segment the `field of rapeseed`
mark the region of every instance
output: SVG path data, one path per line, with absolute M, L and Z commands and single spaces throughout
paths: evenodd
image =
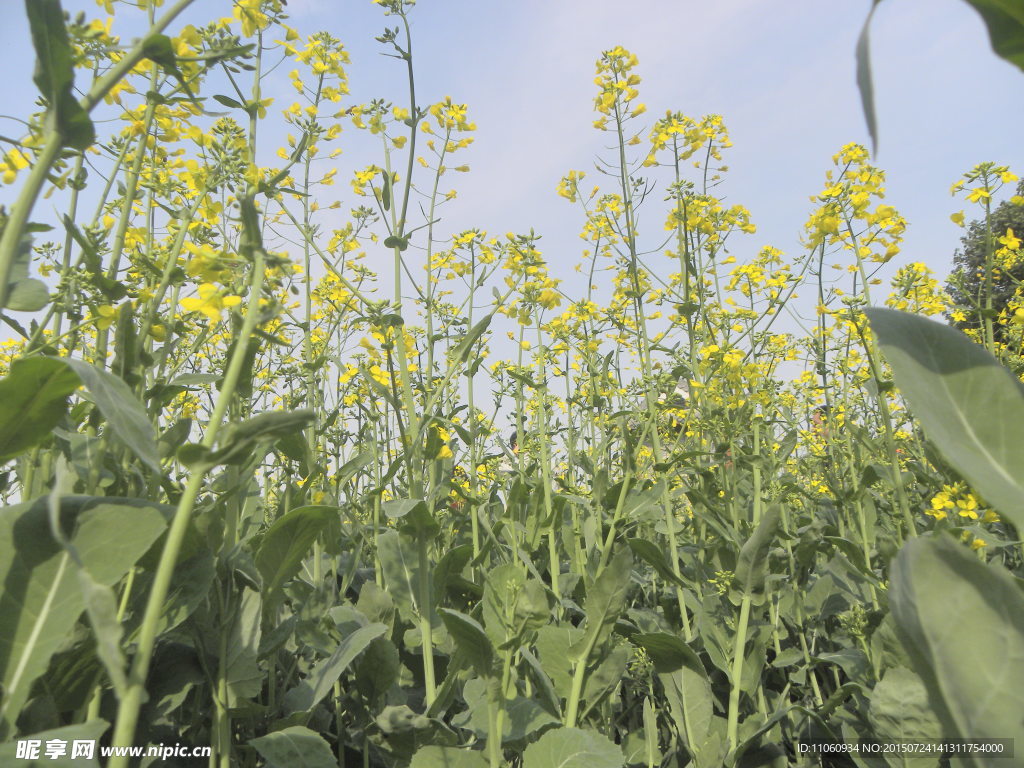
M 551 272 L 535 232 L 496 235 L 443 220 L 475 131 L 471 104 L 421 100 L 409 23 L 413 0 L 378 0 L 387 26 L 378 41 L 409 84 L 393 101 L 351 102 L 345 46 L 330 33 L 293 29 L 281 0 L 202 3 L 221 15 L 202 27 L 175 23 L 190 0 L 99 0 L 106 14 L 136 15 L 149 31 L 133 44 L 112 37 L 108 23 L 65 15 L 58 0 L 27 0 L 41 105 L 17 139 L 1 139 L 4 200 L 0 254 L 0 310 L 9 335 L 0 356 L 0 765 L 193 765 L 289 768 L 545 768 L 1024 765 L 1024 566 L 1018 532 L 1024 521 L 1024 289 L 997 306 L 993 282 L 1024 259 L 1020 233 L 990 227 L 997 199 L 1024 206 L 1010 168 L 983 162 L 952 186 L 971 217 L 988 225 L 981 289 L 972 305 L 956 304 L 924 263 L 903 263 L 885 283 L 878 270 L 898 263 L 906 220 L 884 200 L 885 176 L 864 146 L 848 144 L 826 159 L 797 254 L 745 246 L 755 215 L 725 198 L 730 140 L 724 117 L 646 109 L 636 55 L 618 46 L 596 60 L 593 125 L 608 146 L 598 173 L 570 168 L 550 196 L 580 223 L 579 279 L 572 290 Z M 350 132 L 368 132 L 378 148 L 349 180 L 333 164 Z M 210 745 L 210 757 L 102 755 L 99 746 Z M 797 291 L 814 298 L 816 322 L 801 335 L 779 318 Z M 851 752 L 851 745 L 936 745 L 941 740 L 976 739 L 951 757 L 936 751 Z M 271 104 L 261 86 L 273 69 L 288 70 L 295 101 Z M 965 336 L 947 323 L 980 318 Z M 79 741 L 98 748 L 73 757 Z

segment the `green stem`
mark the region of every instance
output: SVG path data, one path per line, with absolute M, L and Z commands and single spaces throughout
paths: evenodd
M 130 746 L 133 741 L 155 643 L 158 622 L 163 610 L 173 574 L 198 495 L 202 487 L 208 466 L 194 469 L 190 475 L 171 524 L 146 605 L 139 633 L 138 647 L 130 669 L 127 690 L 120 704 L 111 744 L 118 746 Z M 201 444 L 204 448 L 212 449 L 239 380 L 247 350 L 260 313 L 260 302 L 265 274 L 265 251 L 256 247 L 253 251 L 252 280 L 246 314 L 235 349 L 228 366 L 214 411 Z M 128 756 L 113 756 L 107 768 L 127 768 Z
M 735 640 L 727 725 L 727 740 L 729 751 L 737 746 L 738 736 L 739 703 L 742 686 L 742 677 L 745 655 L 745 647 L 751 604 L 749 595 L 745 594 L 741 600 L 740 613 Z

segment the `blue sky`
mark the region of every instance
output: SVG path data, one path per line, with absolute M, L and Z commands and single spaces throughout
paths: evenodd
M 854 46 L 871 1 L 765 0 L 636 0 L 630 5 L 602 0 L 517 1 L 421 0 L 412 14 L 420 100 L 435 101 L 447 95 L 467 104 L 478 127 L 475 145 L 464 155 L 473 172 L 455 175 L 460 197 L 445 213 L 441 235 L 476 226 L 494 233 L 535 230 L 544 236 L 540 246 L 570 294 L 582 242 L 576 237 L 582 222 L 579 211 L 553 193 L 559 178 L 570 169 L 590 170 L 607 137 L 591 128 L 594 64 L 601 51 L 621 44 L 639 56 L 640 91 L 651 121 L 669 108 L 697 117 L 710 112 L 723 115 L 734 144 L 724 158 L 731 169 L 718 193 L 749 208 L 759 232 L 730 243 L 739 261 L 769 243 L 796 257 L 802 228 L 834 154 L 845 142 L 869 142 L 854 79 Z M 965 205 L 949 196 L 949 184 L 979 161 L 994 160 L 1024 174 L 1024 148 L 1018 136 L 1024 105 L 1019 96 L 1024 74 L 992 54 L 981 18 L 962 0 L 885 0 L 874 17 L 872 45 L 880 135 L 877 163 L 887 172 L 888 199 L 909 221 L 903 254 L 892 264 L 923 260 L 944 277 L 961 232 L 948 217 Z M 345 43 L 352 55 L 350 103 L 381 97 L 404 103 L 404 73 L 399 61 L 380 57 L 381 46 L 373 40 L 391 20 L 368 0 L 289 0 L 292 22 L 304 34 L 325 28 Z M 7 0 L 11 7 L 0 35 L 0 65 L 9 75 L 2 89 L 5 114 L 26 115 L 36 95 L 30 77 L 31 52 L 22 4 Z M 339 179 L 378 159 L 360 149 L 366 145 L 346 127 Z M 184 20 L 199 23 L 231 13 L 229 0 L 197 0 Z M 101 15 L 94 2 L 68 0 L 65 9 Z M 652 241 L 660 237 L 661 210 L 647 213 Z M 284 66 L 278 86 L 281 110 L 290 103 Z M 345 207 L 359 202 L 342 183 L 336 189 Z M 127 25 L 120 30 L 126 40 L 139 30 Z M 6 120 L 0 133 L 19 132 Z

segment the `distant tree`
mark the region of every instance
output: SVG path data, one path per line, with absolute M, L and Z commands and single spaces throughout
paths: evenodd
M 953 301 L 953 307 L 948 316 L 952 324 L 964 331 L 981 331 L 983 323 L 985 257 L 990 246 L 995 253 L 1003 247 L 999 241 L 1011 229 L 1015 236 L 1024 240 L 1024 205 L 1005 200 L 991 211 L 989 226 L 992 240 L 989 246 L 985 219 L 974 220 L 969 223 L 961 240 L 961 247 L 954 252 L 954 268 L 945 287 Z M 996 316 L 1006 308 L 1024 279 L 1024 259 L 1018 259 L 1013 263 L 999 265 L 993 270 L 992 288 L 993 310 Z M 996 343 L 1006 343 L 1006 328 L 996 322 L 993 329 Z M 1024 196 L 1024 180 L 1017 185 L 1017 196 Z

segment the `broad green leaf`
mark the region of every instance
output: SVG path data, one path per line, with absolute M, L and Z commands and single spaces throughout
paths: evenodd
M 76 568 L 78 580 L 87 614 L 96 642 L 97 655 L 103 663 L 116 694 L 119 699 L 127 688 L 127 662 L 121 645 L 123 634 L 122 626 L 117 616 L 117 602 L 113 589 L 109 586 L 99 584 L 85 569 Z
M 32 239 L 30 235 L 24 234 L 16 246 L 8 279 L 8 286 L 7 297 L 5 301 L 6 309 L 17 311 L 35 312 L 45 307 L 49 302 L 49 290 L 43 282 L 37 279 L 28 277 L 32 253 Z
M 545 733 L 540 739 L 525 750 L 523 757 L 523 768 L 623 768 L 625 758 L 620 748 L 605 736 L 594 731 L 572 728 L 560 728 Z
M 572 688 L 573 667 L 565 651 L 582 637 L 584 631 L 569 624 L 560 625 L 548 624 L 537 631 L 536 645 L 542 670 L 550 680 L 560 698 L 568 698 Z
M 666 695 L 671 713 L 681 736 L 692 751 L 699 751 L 707 738 L 713 716 L 713 699 L 711 685 L 703 665 L 696 653 L 676 635 L 663 632 L 633 635 L 631 641 L 646 651 L 653 663 Z
M 398 682 L 402 667 L 398 649 L 385 635 L 372 640 L 355 663 L 354 672 L 355 686 L 365 700 L 372 702 L 386 695 L 392 685 Z
M 659 504 L 666 489 L 665 479 L 660 479 L 652 487 L 641 491 L 633 490 L 628 493 L 624 502 L 621 514 L 624 519 L 631 520 L 641 519 L 641 513 L 651 507 Z
M 750 595 L 752 605 L 760 605 L 765 599 L 765 582 L 768 570 L 768 555 L 776 534 L 780 517 L 779 505 L 770 505 L 758 525 L 740 551 L 735 573 L 736 590 L 730 590 L 730 600 L 736 605 L 740 605 L 742 595 Z
M 195 612 L 208 599 L 210 590 L 216 576 L 216 560 L 209 551 L 205 550 L 191 557 L 180 555 L 171 579 L 170 588 L 157 624 L 157 635 L 162 634 L 176 627 Z M 152 572 L 142 572 L 136 574 L 132 595 L 133 602 L 137 600 L 133 613 L 126 621 L 126 631 L 130 639 L 141 622 L 146 596 L 152 582 Z M 162 548 L 159 542 L 152 548 L 158 555 Z M 140 561 L 140 566 L 146 567 L 147 558 Z
M 58 728 L 28 735 L 19 736 L 19 739 L 0 744 L 0 765 L 22 768 L 40 768 L 47 765 L 58 765 L 62 768 L 96 768 L 100 767 L 99 756 L 99 748 L 95 749 L 92 758 L 80 757 L 70 758 L 73 741 L 98 741 L 110 725 L 106 720 L 94 719 L 83 723 Z M 40 742 L 40 759 L 35 760 L 18 759 L 18 740 L 34 740 Z M 58 759 L 47 759 L 46 754 L 46 743 L 51 740 L 64 741 L 67 746 L 65 756 Z
M 472 544 L 464 544 L 450 549 L 443 555 L 434 568 L 433 575 L 434 600 L 439 604 L 442 600 L 450 583 L 458 577 L 472 558 L 473 554 Z
M 79 378 L 58 360 L 44 357 L 32 357 L 14 361 L 9 374 L 0 383 L 0 462 L 7 461 L 41 442 L 56 425 L 67 409 L 67 397 L 80 386 Z
M 227 657 L 223 661 L 223 673 L 227 683 L 229 706 L 238 706 L 258 695 L 262 689 L 265 675 L 259 664 L 259 649 L 261 634 L 261 620 L 262 610 L 260 593 L 252 589 L 243 588 L 240 598 L 236 600 L 234 607 L 235 612 L 228 632 Z
M 36 66 L 34 81 L 47 102 L 47 119 L 59 134 L 63 145 L 82 150 L 88 148 L 95 139 L 93 124 L 74 96 L 73 87 L 73 54 L 65 25 L 60 0 L 26 0 L 25 5 L 30 27 L 32 41 L 36 54 Z
M 26 0 L 26 7 L 32 40 L 37 59 L 33 79 L 43 96 L 50 100 L 51 104 L 55 101 L 55 95 L 71 89 L 74 77 L 72 53 L 65 26 L 60 0 Z
M 703 673 L 703 667 L 696 653 L 676 634 L 665 632 L 635 634 L 629 639 L 633 644 L 643 648 L 653 663 L 656 673 L 671 673 L 688 666 Z
M 51 536 L 46 498 L 0 509 L 0 581 L 4 586 L 0 596 L 0 679 L 4 696 L 0 705 L 0 730 L 9 733 L 15 717 L 27 698 L 32 682 L 45 671 L 52 654 L 61 646 L 86 606 L 69 553 Z M 98 584 L 110 587 L 122 578 L 166 528 L 165 516 L 154 506 L 140 500 L 65 496 L 61 498 L 62 530 L 79 555 L 86 570 Z
M 340 676 L 363 650 L 375 639 L 383 635 L 388 630 L 385 624 L 370 624 L 356 630 L 345 638 L 331 656 L 315 665 L 305 680 L 285 694 L 283 702 L 287 712 L 309 711 L 327 695 Z
M 239 464 L 249 460 L 258 442 L 273 440 L 304 429 L 314 420 L 314 413 L 307 408 L 293 411 L 271 411 L 261 413 L 241 423 L 228 425 L 222 432 L 218 440 L 218 448 L 207 459 L 214 464 Z
M 562 709 L 559 695 L 556 691 L 552 680 L 547 674 L 538 658 L 526 646 L 519 649 L 520 657 L 526 664 L 528 674 L 534 685 L 537 694 L 547 709 L 557 715 L 560 720 L 562 716 Z M 542 633 L 544 628 L 538 632 L 538 645 Z M 566 688 L 566 697 L 570 691 Z
M 627 670 L 630 661 L 633 657 L 634 648 L 628 643 L 623 642 L 605 653 L 601 659 L 592 670 L 588 670 L 582 694 L 582 699 L 586 704 L 579 714 L 579 721 L 585 721 L 588 714 L 605 700 L 623 680 L 629 677 Z
M 372 449 L 366 449 L 345 463 L 337 472 L 337 482 L 339 486 L 342 486 L 355 476 L 358 471 L 372 462 L 374 457 L 374 453 Z
M 662 549 L 654 542 L 647 539 L 631 538 L 626 542 L 635 555 L 654 568 L 661 578 L 683 587 L 687 585 L 673 571 Z
M 626 605 L 626 600 L 631 583 L 632 556 L 629 548 L 621 548 L 611 559 L 607 566 L 588 589 L 584 606 L 586 617 L 586 624 L 583 638 L 568 650 L 568 655 L 575 661 L 586 661 L 589 654 L 607 638 Z
M 861 31 L 856 47 L 856 79 L 861 98 L 863 111 L 872 143 L 872 155 L 877 153 L 878 136 L 870 58 L 870 26 L 874 12 L 881 0 L 873 0 L 872 5 Z
M 488 328 L 493 318 L 493 313 L 486 316 L 475 324 L 460 341 L 453 352 L 453 357 L 464 363 L 468 360 L 472 352 L 473 346 Z
M 382 510 L 389 519 L 401 520 L 404 527 L 408 527 L 415 531 L 417 535 L 432 535 L 439 530 L 439 525 L 430 512 L 425 501 L 421 499 L 398 499 L 386 502 L 382 506 Z
M 305 506 L 291 510 L 274 521 L 261 538 L 253 560 L 263 579 L 265 598 L 269 606 L 275 604 L 285 583 L 297 573 L 315 541 L 339 513 L 337 508 L 329 506 Z
M 394 601 L 389 593 L 377 585 L 376 581 L 367 581 L 360 589 L 356 608 L 371 622 L 377 622 L 391 624 L 394 616 Z
M 438 612 L 448 631 L 454 640 L 457 648 L 464 654 L 480 675 L 485 676 L 491 675 L 494 652 L 490 639 L 481 625 L 473 618 L 456 610 L 439 608 Z
M 534 699 L 521 696 L 514 696 L 504 701 L 505 716 L 502 731 L 502 743 L 515 742 L 528 738 L 540 730 L 560 722 Z M 453 725 L 473 731 L 478 738 L 483 739 L 489 737 L 488 701 L 489 695 L 492 701 L 501 695 L 499 689 L 500 681 L 496 679 L 488 680 L 475 678 L 468 681 L 463 688 L 463 697 L 468 708 L 453 719 Z
M 943 535 L 913 539 L 905 544 L 893 564 L 889 596 L 892 613 L 915 672 L 921 677 L 928 691 L 930 703 L 943 724 L 945 737 L 978 739 L 993 738 L 1014 739 L 1016 744 L 1024 744 L 1024 595 L 1018 580 L 998 565 L 983 563 L 966 547 Z M 1001 765 L 1003 760 L 974 756 L 974 765 Z
M 337 768 L 337 760 L 326 740 L 317 733 L 303 726 L 292 726 L 251 740 L 247 742 L 267 761 L 267 768 Z
M 904 667 L 896 667 L 888 670 L 872 691 L 870 703 L 869 718 L 877 738 L 881 741 L 893 742 L 903 740 L 919 742 L 931 742 L 942 738 L 941 727 L 935 714 L 929 704 L 927 691 L 920 677 Z M 910 768 L 933 768 L 938 765 L 939 756 L 908 759 L 906 765 Z M 890 758 L 890 765 L 895 767 L 904 765 L 899 758 Z
M 429 745 L 421 748 L 416 752 L 408 768 L 488 768 L 489 763 L 482 752 L 466 749 L 433 745 Z
M 43 309 L 49 302 L 49 289 L 46 284 L 37 279 L 26 277 L 10 284 L 6 304 L 8 310 L 28 312 L 35 312 Z
M 501 650 L 516 647 L 529 641 L 533 633 L 547 622 L 549 611 L 543 584 L 534 578 L 527 578 L 519 567 L 513 564 L 505 564 L 491 571 L 485 583 L 483 606 L 483 625 L 495 648 Z
M 385 579 L 387 589 L 394 601 L 403 619 L 413 622 L 419 615 L 417 586 L 419 582 L 419 569 L 417 552 L 412 541 L 397 531 L 388 530 L 378 536 L 378 556 Z
M 1024 6 L 1017 0 L 966 0 L 982 17 L 987 27 L 992 47 L 995 53 L 1024 71 Z
M 113 433 L 147 465 L 157 473 L 162 473 L 157 443 L 157 435 L 143 405 L 135 394 L 121 378 L 83 361 L 69 358 L 60 359 L 78 376 L 103 415 Z
M 944 457 L 985 500 L 1024 531 L 1024 407 L 1024 387 L 984 349 L 953 328 L 925 318 L 892 310 L 875 308 L 866 311 L 882 350 L 893 370 L 895 382 L 930 440 Z

